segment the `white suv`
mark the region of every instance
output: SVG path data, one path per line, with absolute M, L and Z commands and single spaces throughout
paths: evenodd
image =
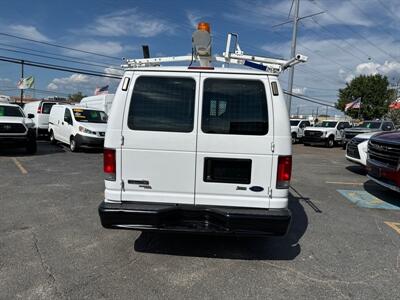
M 98 208 L 102 224 L 106 228 L 192 232 L 245 235 L 284 235 L 289 227 L 291 216 L 288 205 L 289 182 L 291 177 L 292 151 L 288 114 L 283 93 L 276 74 L 257 70 L 228 68 L 144 67 L 140 69 L 127 68 L 116 93 L 106 132 L 104 156 L 105 186 L 105 199 Z
M 309 127 L 305 128 L 304 133 L 303 142 L 305 146 L 317 144 L 321 144 L 326 146 L 330 148 L 337 144 L 342 144 L 344 135 L 344 130 L 351 127 L 350 123 L 347 121 L 327 120 L 315 125 L 315 127 Z
M 4 103 L 0 103 L 0 148 L 11 147 L 25 147 L 27 152 L 31 154 L 35 153 L 37 150 L 35 125 L 33 121 L 32 122 L 33 115 L 29 114 L 26 116 L 24 112 L 18 105 L 14 104 Z

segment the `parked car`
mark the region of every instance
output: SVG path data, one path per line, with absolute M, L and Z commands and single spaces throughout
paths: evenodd
M 311 126 L 310 121 L 302 119 L 290 119 L 291 130 L 292 144 L 294 144 L 299 141 L 302 140 L 304 133 L 304 129 Z
M 109 120 L 105 141 L 104 159 L 105 183 L 105 199 L 98 208 L 102 225 L 107 228 L 172 231 L 245 235 L 284 235 L 289 227 L 291 216 L 288 206 L 288 192 L 291 173 L 292 156 L 289 120 L 282 89 L 279 84 L 277 74 L 258 70 L 226 68 L 206 68 L 190 69 L 186 67 L 169 67 L 127 68 L 116 94 Z
M 71 105 L 54 105 L 51 110 L 49 121 L 49 134 L 51 143 L 61 142 L 67 144 L 72 152 L 78 151 L 82 147 L 103 147 L 105 133 L 107 125 L 107 116 L 105 112 Z
M 106 112 L 107 116 L 110 113 L 112 105 L 114 98 L 115 94 L 106 94 L 102 95 L 98 95 L 86 97 L 82 98 L 79 105 L 83 107 L 92 108 L 100 110 Z
M 368 158 L 367 163 L 368 177 L 380 185 L 400 193 L 400 131 L 393 131 L 391 132 L 385 132 L 374 135 L 370 140 L 368 146 Z
M 45 134 L 46 135 L 48 134 L 49 122 L 49 116 L 51 109 L 53 105 L 57 104 L 57 102 L 51 101 L 42 100 L 40 101 L 36 101 L 30 102 L 25 104 L 23 109 L 26 114 L 31 114 L 34 116 L 33 120 L 35 124 L 35 128 L 37 136 Z
M 350 123 L 348 121 L 326 120 L 321 123 L 317 124 L 313 127 L 309 127 L 305 128 L 304 133 L 303 142 L 305 146 L 319 144 L 325 145 L 325 146 L 330 148 L 337 144 L 341 144 L 343 140 L 344 130 L 351 127 Z
M 381 120 L 376 120 L 378 121 L 365 121 L 361 124 L 358 126 L 350 128 L 346 128 L 344 134 L 343 148 L 345 149 L 347 143 L 354 137 L 359 134 L 364 133 L 374 132 L 385 131 L 390 131 L 395 130 L 395 127 L 392 121 L 386 120 L 385 121 Z
M 349 161 L 365 166 L 367 165 L 368 149 L 368 142 L 371 137 L 378 133 L 379 132 L 371 132 L 369 133 L 365 133 L 359 134 L 352 138 L 347 144 L 346 153 L 346 157 Z
M 34 127 L 33 117 L 30 113 L 27 117 L 24 112 L 18 105 L 6 103 L 0 103 L 0 144 L 2 148 L 9 147 L 24 147 L 28 153 L 32 154 L 37 151 L 36 137 L 36 133 Z

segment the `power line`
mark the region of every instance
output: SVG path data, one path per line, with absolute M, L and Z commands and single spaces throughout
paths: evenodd
M 0 61 L 2 61 L 19 64 L 47 69 L 49 69 L 68 72 L 81 74 L 93 76 L 111 78 L 115 79 L 119 79 L 123 78 L 120 75 L 116 74 L 111 74 L 88 70 L 83 69 L 57 65 L 42 63 L 33 61 L 17 59 L 16 58 L 0 56 Z
M 326 103 L 321 101 L 315 100 L 309 97 L 308 97 L 293 93 L 289 93 L 289 92 L 284 90 L 284 94 L 286 94 L 296 98 L 302 99 L 302 100 L 317 104 L 324 106 L 335 108 L 337 108 L 334 105 Z
M 65 49 L 78 52 L 94 55 L 98 56 L 112 59 L 121 61 L 122 59 L 117 57 L 106 55 L 90 51 L 82 50 L 65 46 L 60 45 L 56 44 L 37 40 L 23 37 L 7 33 L 0 32 L 0 36 L 1 35 L 18 39 L 28 41 L 42 44 L 54 47 Z
M 364 36 L 355 30 L 351 27 L 345 24 L 345 22 L 344 22 L 334 15 L 328 11 L 326 11 L 326 13 L 338 22 L 344 26 L 364 40 L 369 44 L 378 50 L 390 57 L 396 61 L 397 61 L 397 58 L 394 57 L 389 53 L 383 49 L 372 42 Z M 312 2 L 314 5 L 321 9 L 324 9 L 322 8 L 314 2 Z
M 75 60 L 66 59 L 58 58 L 53 57 L 45 55 L 35 54 L 23 51 L 18 50 L 14 50 L 1 47 L 0 46 L 0 50 L 5 51 L 16 53 L 24 54 L 32 56 L 40 57 L 45 58 L 62 61 L 85 65 L 108 68 L 115 70 L 122 70 L 116 68 L 110 67 L 106 65 L 97 64 L 91 63 L 86 63 Z
M 384 9 L 388 12 L 396 19 L 398 18 L 398 16 L 394 14 L 392 10 L 384 4 L 381 0 L 377 0 Z
M 100 64 L 100 62 L 86 59 L 80 59 L 76 57 L 57 53 L 40 50 L 37 50 L 25 47 L 17 46 L 11 44 L 1 43 L 0 44 L 2 46 L 11 47 L 17 49 L 27 50 L 31 52 L 34 52 L 43 54 L 47 54 L 52 55 L 58 57 L 63 57 L 65 58 L 77 60 L 81 62 L 87 63 Z M 115 66 L 110 63 L 107 65 L 101 65 L 107 67 L 111 67 L 120 68 L 116 66 Z M 102 63 L 106 63 L 108 62 L 104 62 Z
M 362 49 L 353 44 L 352 44 L 345 39 L 344 39 L 337 34 L 333 32 L 326 28 L 327 27 L 321 24 L 317 21 L 316 22 L 315 18 L 311 18 L 313 22 L 323 29 L 325 31 L 329 33 L 333 36 L 339 39 L 341 39 L 342 42 L 344 42 L 351 47 L 358 50 L 360 52 L 364 54 L 367 58 L 371 58 L 375 59 L 372 56 L 367 53 Z

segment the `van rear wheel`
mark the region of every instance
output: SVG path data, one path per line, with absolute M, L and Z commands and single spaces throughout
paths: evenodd
M 77 152 L 79 148 L 76 141 L 75 141 L 74 137 L 71 137 L 70 140 L 70 148 L 71 152 Z

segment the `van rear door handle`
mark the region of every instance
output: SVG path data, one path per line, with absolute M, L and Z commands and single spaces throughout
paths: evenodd
M 149 185 L 149 181 L 147 180 L 128 180 L 128 184 L 143 185 Z

